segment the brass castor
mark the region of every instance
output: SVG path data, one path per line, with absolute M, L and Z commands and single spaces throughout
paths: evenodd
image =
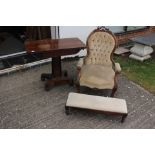
M 67 77 L 68 75 L 68 73 L 65 69 L 64 73 L 64 77 Z
M 52 87 L 47 84 L 45 84 L 45 91 L 49 91 L 51 88 Z
M 52 78 L 52 75 L 50 74 L 41 74 L 41 81 L 44 81 Z
M 69 82 L 70 87 L 71 86 L 74 86 L 74 80 L 72 78 Z

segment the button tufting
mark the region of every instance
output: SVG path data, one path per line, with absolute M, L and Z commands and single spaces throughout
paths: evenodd
M 97 32 L 90 36 L 90 37 L 88 41 L 88 45 L 90 48 L 89 53 L 90 51 L 89 59 L 88 57 L 87 63 L 89 62 L 91 64 L 104 64 L 108 62 L 109 63 L 111 62 L 109 58 L 110 58 L 110 53 L 111 53 L 113 48 L 115 44 L 115 41 L 111 35 L 106 32 Z

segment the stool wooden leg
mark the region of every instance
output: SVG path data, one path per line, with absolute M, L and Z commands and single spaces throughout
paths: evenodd
M 70 107 L 65 106 L 65 111 L 66 115 L 69 115 L 70 113 Z
M 121 123 L 123 123 L 124 122 L 127 116 L 127 114 L 125 114 L 122 116 Z

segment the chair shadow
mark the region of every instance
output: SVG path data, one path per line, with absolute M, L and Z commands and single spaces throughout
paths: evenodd
M 111 93 L 112 90 L 108 89 L 101 90 L 99 89 L 92 89 L 87 87 L 81 86 L 80 89 L 80 93 L 90 95 L 102 96 L 106 97 L 110 97 Z

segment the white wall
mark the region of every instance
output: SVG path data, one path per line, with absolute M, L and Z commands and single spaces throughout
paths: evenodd
M 90 32 L 96 28 L 96 26 L 60 26 L 59 29 L 60 34 L 60 38 L 64 38 L 77 37 L 85 43 L 86 43 L 87 36 L 91 33 Z M 74 55 L 71 56 L 75 56 L 77 55 L 82 56 L 86 55 L 86 50 L 81 50 L 78 54 Z
M 96 28 L 98 27 L 96 26 L 60 26 L 59 29 L 60 34 L 60 38 L 64 38 L 77 37 L 83 41 L 85 44 L 86 42 L 86 40 L 91 31 L 95 29 Z M 123 31 L 123 26 L 105 26 L 108 28 L 113 32 L 119 32 Z M 77 55 L 83 56 L 86 55 L 86 51 L 85 50 L 83 51 L 84 50 L 80 51 Z
M 91 31 L 95 29 L 96 28 L 98 27 L 96 26 L 60 26 L 60 38 L 63 38 L 76 37 L 80 38 L 83 42 L 86 42 L 87 37 Z M 115 33 L 116 32 L 122 32 L 123 30 L 123 26 L 106 26 L 106 28 L 107 28 L 113 32 Z
M 90 32 L 96 28 L 96 26 L 60 26 L 60 38 L 63 38 L 76 37 L 80 38 L 85 44 L 86 42 L 87 36 L 88 36 Z
M 107 28 L 113 32 L 113 33 L 122 32 L 124 31 L 123 26 L 106 26 L 106 28 Z

